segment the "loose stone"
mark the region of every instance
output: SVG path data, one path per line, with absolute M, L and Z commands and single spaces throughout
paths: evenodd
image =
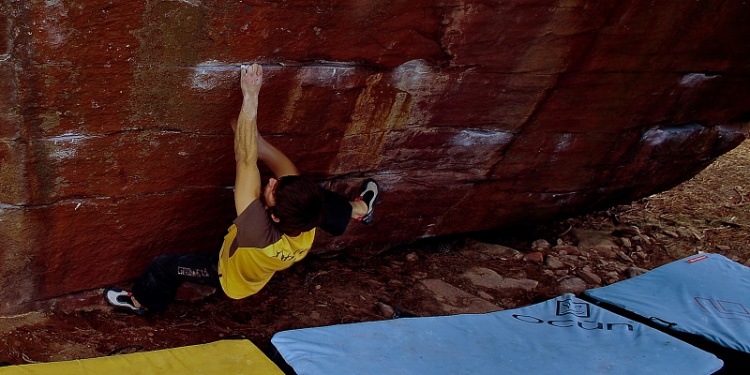
M 579 294 L 589 288 L 585 281 L 577 277 L 572 277 L 561 280 L 557 288 L 558 293 L 562 294 L 567 293 Z
M 382 316 L 389 319 L 393 317 L 395 313 L 395 309 L 391 306 L 382 302 L 378 302 L 377 307 L 380 314 Z
M 626 238 L 622 237 L 624 238 L 619 238 L 619 239 L 621 242 L 623 247 L 627 248 L 631 248 L 632 247 L 632 243 L 630 239 Z
M 543 239 L 541 239 L 533 242 L 531 246 L 531 249 L 536 252 L 548 252 L 551 248 L 551 246 L 549 242 Z
M 623 252 L 618 250 L 617 255 L 621 260 L 628 262 L 633 263 L 633 259 L 627 255 Z
M 565 266 L 563 262 L 558 259 L 557 257 L 549 256 L 548 256 L 545 262 L 546 266 L 553 269 L 557 269 L 562 268 Z
M 580 277 L 588 283 L 590 284 L 599 285 L 601 284 L 601 278 L 597 275 L 590 271 L 585 270 L 581 270 L 578 272 L 578 276 Z
M 675 238 L 679 238 L 680 236 L 677 232 L 670 230 L 664 230 L 664 234 L 665 234 L 671 237 Z
M 544 257 L 542 253 L 538 252 L 534 252 L 526 254 L 525 259 L 525 260 L 534 262 L 542 264 L 544 260 Z

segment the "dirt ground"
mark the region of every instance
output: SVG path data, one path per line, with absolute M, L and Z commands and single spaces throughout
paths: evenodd
M 91 297 L 91 306 L 83 310 L 59 308 L 49 312 L 36 312 L 13 317 L 0 317 L 0 362 L 19 364 L 77 359 L 106 355 L 115 352 L 147 351 L 209 342 L 242 335 L 268 351 L 272 335 L 279 331 L 297 328 L 387 319 L 395 308 L 422 316 L 445 314 L 445 310 L 419 280 L 436 279 L 467 290 L 459 275 L 476 266 L 489 268 L 504 276 L 538 281 L 536 288 L 506 292 L 488 290 L 477 293 L 480 297 L 503 309 L 519 307 L 559 296 L 559 283 L 578 270 L 588 269 L 602 277 L 601 285 L 628 278 L 629 266 L 610 267 L 614 261 L 603 261 L 604 256 L 586 256 L 570 257 L 568 253 L 548 248 L 539 249 L 537 240 L 543 239 L 552 244 L 578 246 L 575 233 L 588 232 L 606 233 L 616 243 L 632 267 L 648 269 L 700 252 L 718 253 L 750 266 L 750 141 L 722 157 L 696 177 L 670 191 L 605 211 L 560 221 L 522 233 L 485 235 L 479 236 L 520 251 L 515 258 L 478 256 L 466 248 L 473 240 L 465 237 L 438 239 L 401 246 L 370 259 L 358 259 L 343 255 L 326 259 L 314 256 L 275 277 L 261 293 L 245 300 L 233 301 L 212 294 L 198 302 L 178 301 L 163 315 L 143 318 L 112 311 L 97 298 Z M 551 269 L 548 262 L 532 260 L 530 254 L 539 253 L 548 260 L 550 256 L 567 259 L 566 264 Z

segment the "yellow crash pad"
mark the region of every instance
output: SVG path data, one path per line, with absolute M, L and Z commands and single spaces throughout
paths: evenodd
M 123 374 L 136 375 L 172 375 L 177 374 L 192 375 L 223 374 L 256 375 L 283 375 L 282 371 L 249 340 L 221 340 L 213 343 L 162 350 L 69 361 L 0 367 L 0 375 L 81 375 Z

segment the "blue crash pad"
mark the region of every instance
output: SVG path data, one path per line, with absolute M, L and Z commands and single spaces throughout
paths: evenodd
M 605 287 L 586 291 L 587 296 L 634 313 L 676 331 L 698 335 L 722 346 L 750 354 L 750 269 L 718 254 L 699 254 L 659 267 L 640 276 Z
M 313 374 L 451 374 L 559 374 L 569 372 L 577 374 L 642 374 L 646 372 L 657 374 L 711 374 L 722 367 L 723 362 L 714 356 L 645 325 L 627 319 L 579 299 L 570 293 L 551 300 L 523 308 L 483 314 L 401 319 L 293 330 L 277 333 L 272 339 L 272 343 L 286 362 L 300 375 Z

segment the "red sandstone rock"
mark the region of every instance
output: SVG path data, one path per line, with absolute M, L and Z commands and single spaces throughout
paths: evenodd
M 371 253 L 383 250 L 386 243 L 521 224 L 532 224 L 629 201 L 669 188 L 689 178 L 747 137 L 747 125 L 737 117 L 750 112 L 750 49 L 740 48 L 750 36 L 750 5 L 739 2 L 688 2 L 657 4 L 644 0 L 561 3 L 549 0 L 502 2 L 455 0 L 397 2 L 303 1 L 269 3 L 181 1 L 0 2 L 0 244 L 0 312 L 21 311 L 33 301 L 132 279 L 154 254 L 215 250 L 233 217 L 230 189 L 233 182 L 232 134 L 229 123 L 239 109 L 238 65 L 252 61 L 265 63 L 266 78 L 260 99 L 259 130 L 284 151 L 313 179 L 330 181 L 333 189 L 353 196 L 365 175 L 378 178 L 385 193 L 374 226 L 353 225 L 344 237 L 319 236 L 315 251 L 339 249 Z

